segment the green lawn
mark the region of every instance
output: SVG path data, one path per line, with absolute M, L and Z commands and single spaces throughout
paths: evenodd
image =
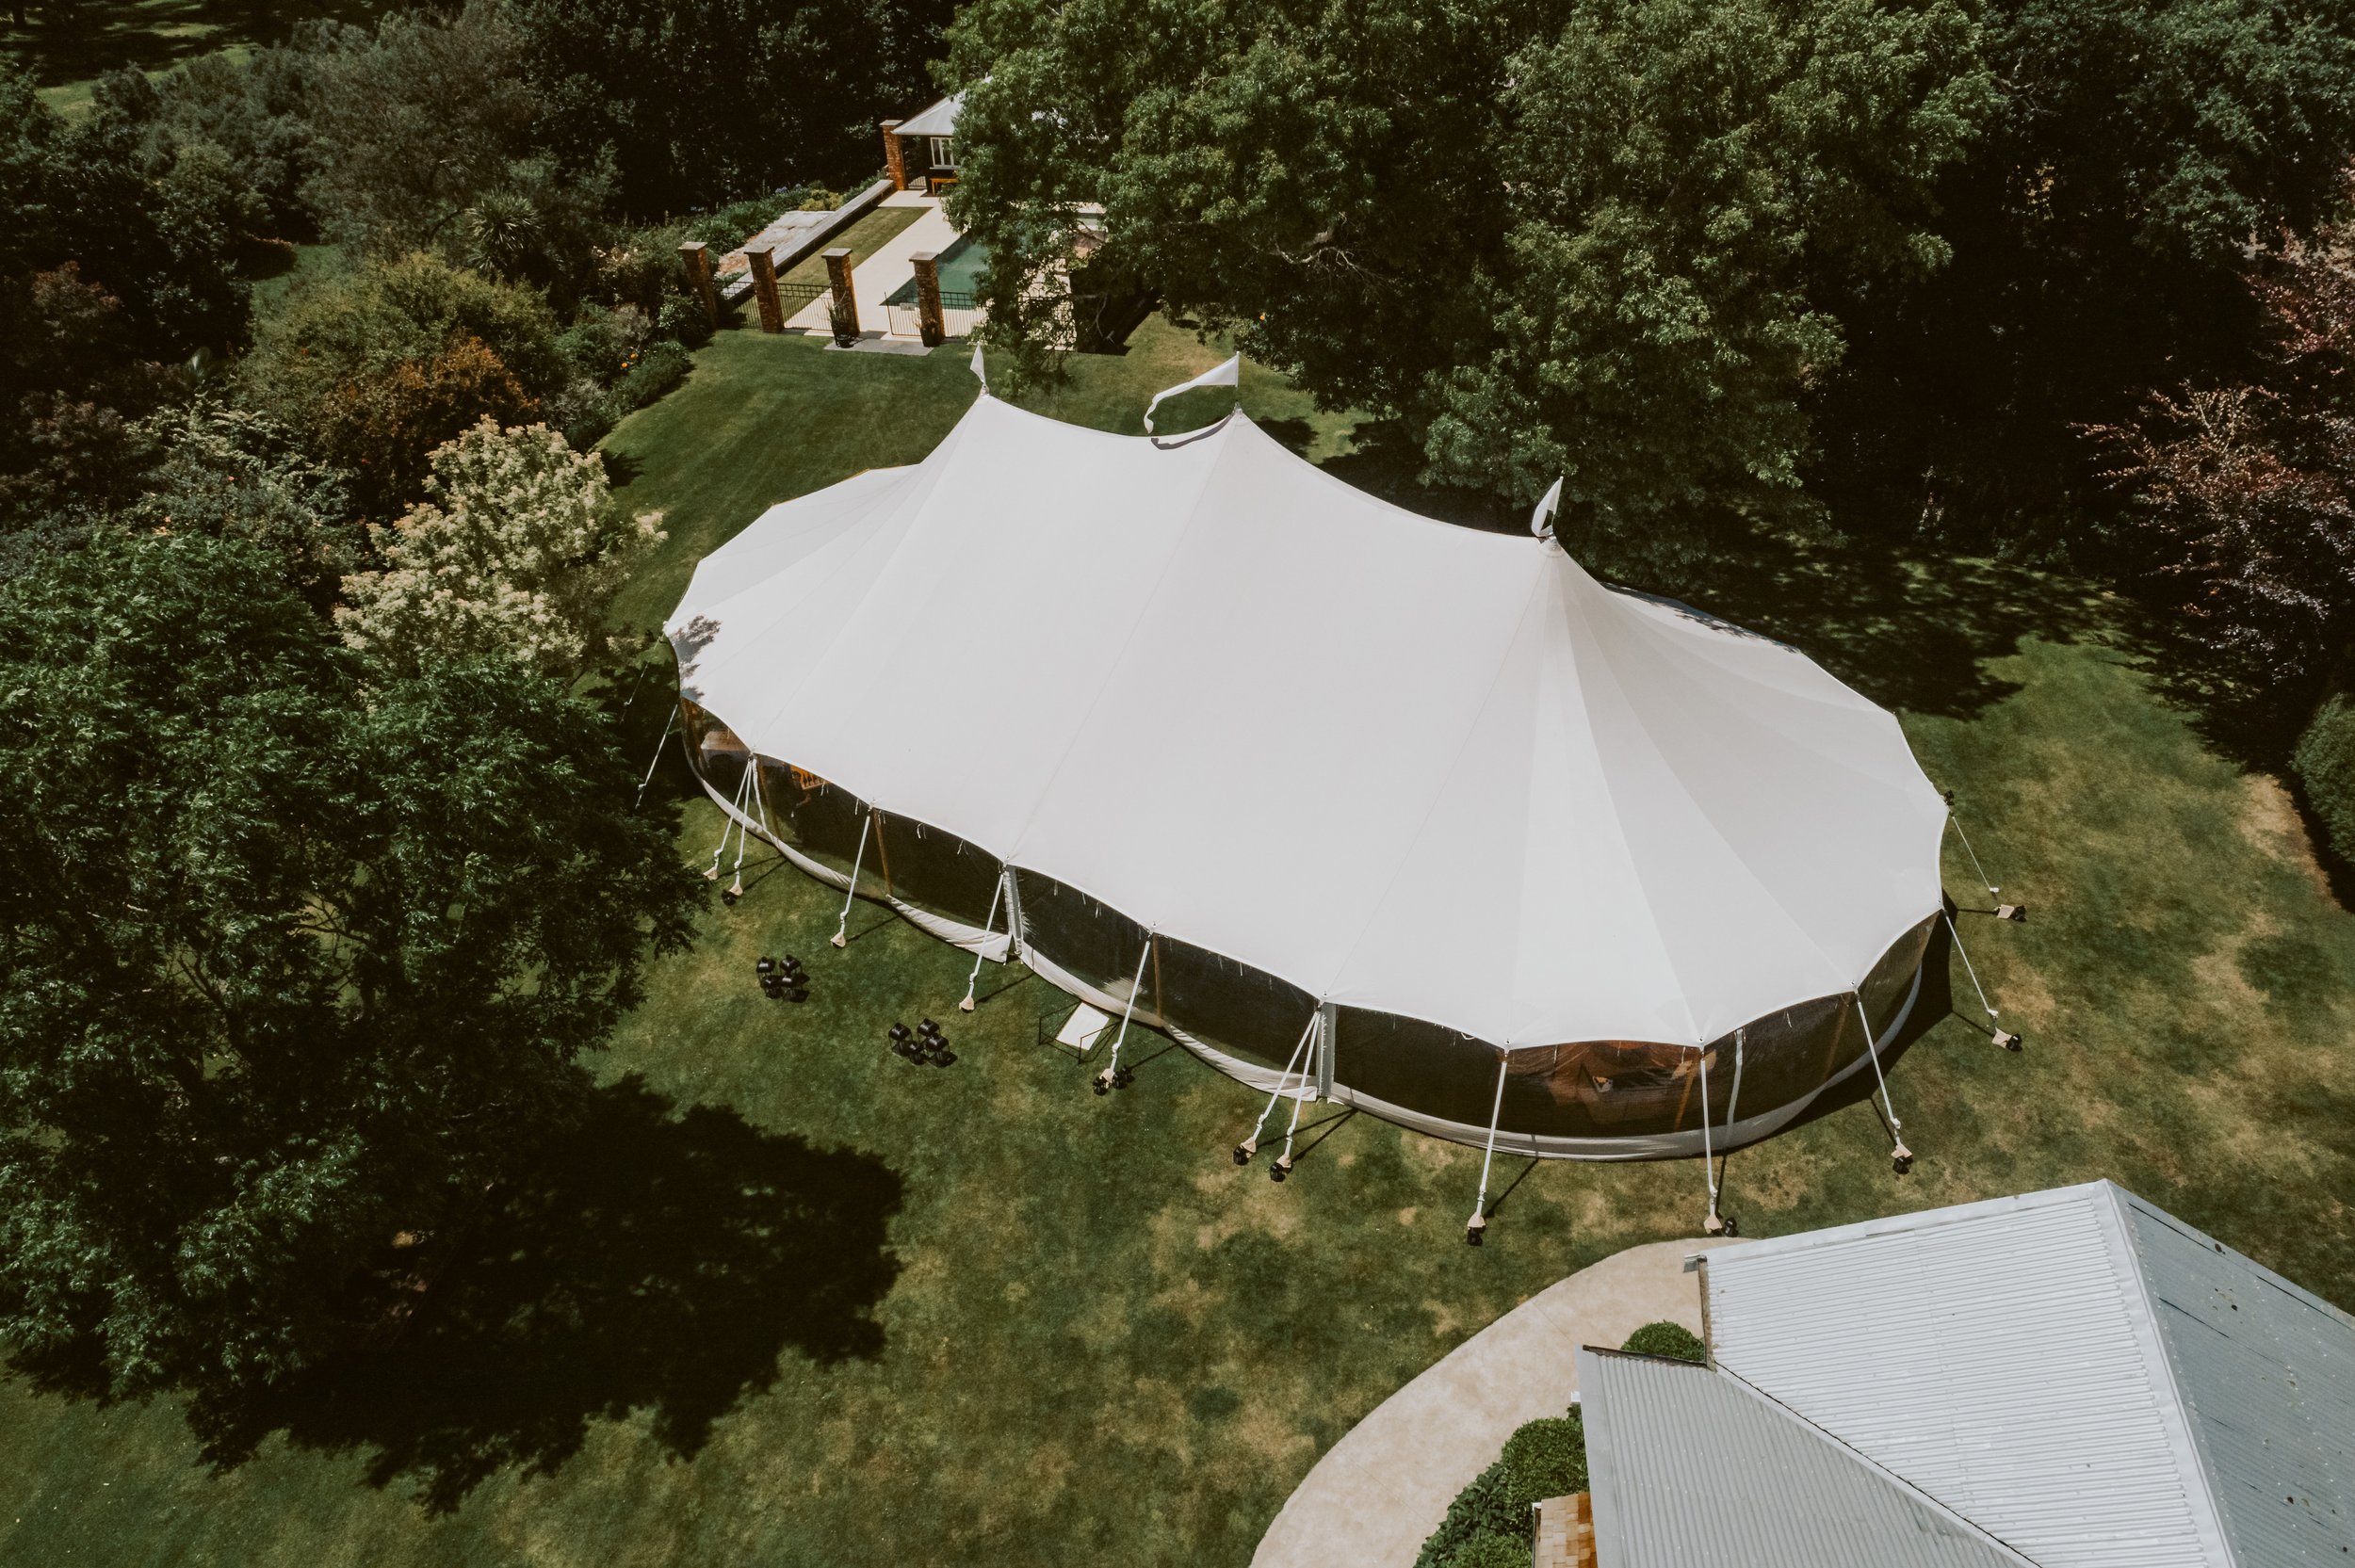
M 322 18 L 366 24 L 384 8 L 388 0 L 24 0 L 21 6 L 0 7 L 0 47 L 33 74 L 42 98 L 59 111 L 74 115 L 88 106 L 96 77 L 127 65 L 157 74 L 192 57 L 219 50 L 240 51 L 283 40 L 297 22 Z
M 836 897 L 762 857 L 741 905 L 711 913 L 696 953 L 657 966 L 650 997 L 604 1062 L 603 1103 L 567 1158 L 447 1276 L 402 1350 L 293 1403 L 216 1470 L 170 1405 L 104 1409 L 0 1387 L 0 1560 L 13 1563 L 395 1564 L 1242 1564 L 1291 1486 L 1357 1416 L 1470 1333 L 1564 1273 L 1630 1243 L 1695 1233 L 1703 1208 L 1697 1165 L 1544 1166 L 1510 1188 L 1482 1251 L 1461 1244 L 1479 1155 L 1356 1117 L 1326 1127 L 1289 1185 L 1226 1159 L 1258 1101 L 1179 1052 L 1137 1051 L 1138 1085 L 1106 1101 L 1036 1034 L 1060 1010 L 1047 987 L 993 968 L 977 1015 L 956 1014 L 966 962 L 870 906 L 853 913 L 848 951 L 832 949 Z M 2034 912 L 2025 927 L 1965 917 L 1973 958 L 2028 1046 L 2010 1056 L 1943 1005 L 1973 1012 L 1959 971 L 1935 966 L 1915 1042 L 1890 1078 L 1918 1165 L 1893 1179 L 1876 1114 L 1855 1104 L 1730 1161 L 1728 1205 L 1758 1236 L 2107 1174 L 2342 1302 L 2353 1302 L 2355 920 L 2333 905 L 2282 789 L 2228 766 L 2160 703 L 2121 608 L 2072 585 L 1980 563 L 1851 555 L 1759 576 L 1720 608 L 1796 641 L 1902 711 L 1925 767 L 1957 791 L 1989 869 Z M 919 458 L 972 395 L 961 346 L 924 358 L 829 352 L 812 341 L 734 331 L 701 354 L 690 382 L 612 436 L 627 504 L 666 509 L 671 538 L 622 606 L 642 623 L 666 610 L 694 559 L 771 503 L 864 468 Z M 1213 353 L 1156 322 L 1126 358 L 1085 362 L 1056 412 L 1129 429 L 1148 391 L 1209 364 Z M 1322 454 L 1345 450 L 1348 433 L 1271 376 L 1249 374 L 1242 401 Z M 941 1018 L 963 1059 L 946 1071 L 904 1065 L 882 1048 L 886 1024 Z M 764 1001 L 751 982 L 756 954 L 790 949 L 810 965 L 816 995 L 801 1009 Z M 984 704 L 1020 702 L 1019 687 L 980 660 L 942 668 Z M 720 833 L 716 812 L 690 802 L 680 853 L 704 860 Z M 642 694 L 628 719 L 644 755 L 662 704 Z M 655 787 L 684 790 L 674 759 Z

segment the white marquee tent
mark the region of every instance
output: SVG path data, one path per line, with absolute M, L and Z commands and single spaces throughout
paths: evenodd
M 934 932 L 994 959 L 1013 950 L 1071 993 L 1163 1029 L 1260 1089 L 1341 1099 L 1425 1130 L 1542 1155 L 1632 1158 L 1720 1147 L 1773 1132 L 1826 1086 L 1870 1061 L 1861 1012 L 1885 1044 L 1911 1000 L 1930 927 L 1941 912 L 1944 809 L 1892 718 L 1792 649 L 1676 605 L 1605 588 L 1547 537 L 1502 536 L 1424 519 L 1357 492 L 1291 454 L 1239 412 L 1206 433 L 1162 441 L 1110 435 L 1031 414 L 984 394 L 923 462 L 860 476 L 774 508 L 701 563 L 671 622 L 697 768 L 714 797 L 818 875 L 886 899 Z

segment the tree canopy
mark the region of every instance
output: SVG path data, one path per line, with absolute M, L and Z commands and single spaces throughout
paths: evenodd
M 114 1391 L 230 1391 L 279 1381 L 362 1334 L 389 1308 L 400 1277 L 398 1240 L 457 1223 L 566 1116 L 586 1078 L 576 1064 L 637 1000 L 645 955 L 682 944 L 703 883 L 673 857 L 664 822 L 630 812 L 634 783 L 593 711 L 511 658 L 480 659 L 361 686 L 358 667 L 256 545 L 196 536 L 98 541 L 0 588 L 0 757 L 12 783 L 0 810 L 0 1332 L 24 1353 L 100 1366 Z
M 1593 547 L 1639 548 L 1713 513 L 1778 514 L 1800 494 L 1860 494 L 1906 525 L 1954 500 L 1998 514 L 2029 492 L 2055 502 L 2084 493 L 2075 424 L 2130 405 L 2178 350 L 2213 364 L 2247 351 L 2251 323 L 2233 275 L 2238 247 L 2322 212 L 2355 137 L 2355 38 L 2346 0 L 1502 0 L 1483 6 L 1277 0 L 1242 14 L 1203 0 L 971 0 L 951 31 L 950 74 L 966 89 L 954 209 L 990 247 L 989 334 L 1023 374 L 1048 374 L 1073 335 L 1055 277 L 1075 267 L 1117 268 L 1303 381 L 1325 403 L 1401 422 L 1433 479 L 1473 483 L 1524 502 L 1562 473 Z

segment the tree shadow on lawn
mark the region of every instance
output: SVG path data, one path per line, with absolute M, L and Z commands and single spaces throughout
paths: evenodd
M 879 1356 L 885 1334 L 873 1313 L 900 1271 L 885 1229 L 901 1204 L 901 1177 L 874 1156 L 763 1132 L 729 1109 L 696 1105 L 674 1116 L 673 1103 L 633 1075 L 593 1092 L 586 1118 L 550 1151 L 535 1181 L 510 1193 L 471 1235 L 394 1350 L 329 1366 L 266 1404 L 190 1414 L 216 1467 L 238 1465 L 274 1431 L 304 1448 L 373 1451 L 365 1475 L 379 1488 L 414 1476 L 419 1499 L 434 1513 L 452 1511 L 478 1483 L 507 1468 L 549 1475 L 581 1449 L 593 1422 L 651 1410 L 653 1437 L 673 1456 L 692 1457 L 739 1400 L 774 1385 L 781 1355 L 793 1350 L 820 1365 Z

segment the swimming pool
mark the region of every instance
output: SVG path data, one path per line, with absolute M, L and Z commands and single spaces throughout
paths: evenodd
M 972 297 L 988 262 L 986 248 L 968 237 L 961 234 L 938 257 L 939 284 L 945 309 L 972 309 Z M 913 308 L 917 302 L 917 284 L 913 276 L 891 293 L 885 304 Z

